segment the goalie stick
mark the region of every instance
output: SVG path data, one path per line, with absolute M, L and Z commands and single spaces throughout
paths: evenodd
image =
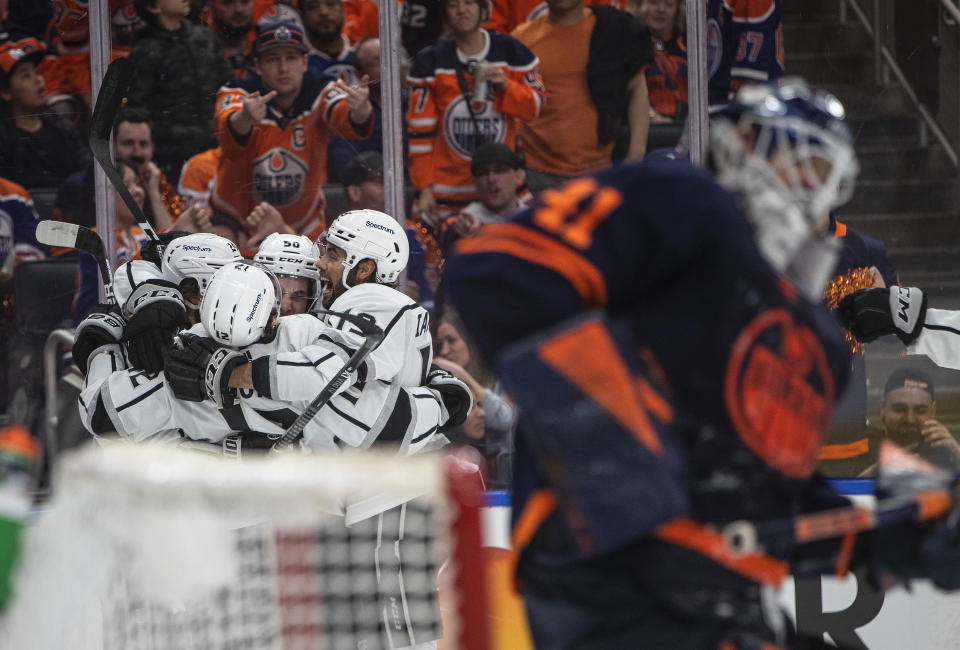
M 304 429 L 316 414 L 333 396 L 346 380 L 350 374 L 356 370 L 364 360 L 381 342 L 384 336 L 384 331 L 373 322 L 359 315 L 329 311 L 322 313 L 342 319 L 356 326 L 364 338 L 363 342 L 338 372 L 323 388 L 306 409 L 271 447 L 270 453 L 277 454 L 285 452 L 302 437 Z
M 89 144 L 95 158 L 137 222 L 137 224 L 151 240 L 158 241 L 159 237 L 148 221 L 142 209 L 136 202 L 126 187 L 112 159 L 110 149 L 110 140 L 112 128 L 120 107 L 129 89 L 134 73 L 133 63 L 127 58 L 119 58 L 110 63 L 103 78 L 91 119 Z
M 96 261 L 101 275 L 107 302 L 116 303 L 113 288 L 113 276 L 109 262 L 106 257 L 105 248 L 103 241 L 99 234 L 91 229 L 80 225 L 50 220 L 39 221 L 36 230 L 36 237 L 38 241 L 46 245 L 73 248 L 86 251 L 92 255 Z

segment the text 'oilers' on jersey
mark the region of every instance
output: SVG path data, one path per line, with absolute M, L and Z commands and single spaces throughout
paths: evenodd
M 473 153 L 480 144 L 491 142 L 505 143 L 513 149 L 521 122 L 536 119 L 544 105 L 545 93 L 539 71 L 539 61 L 523 44 L 509 36 L 483 30 L 486 46 L 482 52 L 468 57 L 459 51 L 452 40 L 444 39 L 424 50 L 414 59 L 409 76 L 410 96 L 407 116 L 410 172 L 414 188 L 421 189 L 432 184 L 434 195 L 441 206 L 462 208 L 476 197 L 469 168 Z M 475 80 L 470 59 L 501 68 L 507 77 L 507 89 L 497 93 L 489 83 L 482 101 L 472 102 Z
M 764 261 L 754 242 L 753 231 L 735 200 L 706 174 L 681 161 L 657 160 L 619 167 L 542 193 L 537 203 L 510 222 L 487 226 L 478 237 L 459 242 L 444 271 L 450 298 L 487 357 L 494 359 L 508 346 L 591 309 L 602 309 L 614 320 L 628 322 L 638 350 L 661 377 L 678 416 L 672 432 L 682 443 L 692 483 L 691 516 L 701 521 L 720 523 L 741 518 L 761 520 L 794 514 L 804 507 L 804 498 L 831 416 L 836 396 L 843 391 L 849 370 L 849 353 L 839 326 L 823 304 L 806 301 Z M 536 459 L 519 455 L 514 504 L 521 505 L 538 483 L 522 473 L 539 473 Z M 594 354 L 595 350 L 571 349 L 574 360 Z M 519 403 L 521 411 L 538 405 Z
M 725 104 L 736 90 L 744 83 L 754 82 L 765 83 L 781 77 L 784 72 L 784 57 L 781 12 L 781 0 L 707 0 L 707 60 L 709 79 L 709 104 L 713 106 Z
M 19 185 L 4 178 L 0 178 L 0 277 L 10 273 L 15 265 L 23 261 L 42 259 L 44 255 L 44 248 L 37 240 L 35 235 L 38 218 L 35 212 L 32 199 L 27 191 Z
M 223 153 L 218 163 L 216 179 L 210 199 L 211 206 L 241 220 L 245 219 L 257 204 L 265 200 L 279 211 L 288 225 L 300 234 L 316 239 L 325 227 L 324 217 L 325 197 L 321 186 L 327 182 L 326 153 L 330 130 L 346 138 L 357 139 L 369 137 L 372 129 L 372 116 L 364 125 L 354 125 L 350 119 L 345 94 L 330 77 L 314 75 L 308 71 L 304 76 L 301 90 L 290 109 L 281 113 L 272 101 L 268 106 L 265 118 L 255 125 L 247 137 L 239 137 L 228 124 L 229 116 L 242 109 L 242 100 L 257 90 L 265 95 L 267 91 L 258 78 L 231 81 L 218 91 L 215 124 L 218 141 Z

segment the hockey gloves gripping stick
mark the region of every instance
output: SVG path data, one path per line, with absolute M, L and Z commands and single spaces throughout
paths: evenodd
M 136 202 L 123 182 L 122 177 L 114 165 L 110 154 L 110 137 L 114 121 L 131 84 L 134 74 L 134 64 L 127 58 L 119 58 L 110 63 L 103 78 L 91 119 L 89 144 L 95 158 L 114 187 L 136 220 L 138 225 L 151 240 L 159 241 L 158 236 L 149 223 L 142 209 Z
M 384 337 L 384 331 L 372 321 L 359 315 L 328 311 L 324 313 L 341 319 L 352 324 L 359 330 L 359 334 L 364 337 L 364 341 L 356 350 L 341 369 L 327 384 L 314 399 L 307 408 L 294 422 L 273 446 L 270 451 L 274 454 L 284 453 L 303 436 L 303 430 L 321 408 L 329 401 L 350 375 L 356 371 L 371 352 L 378 347 Z
M 148 280 L 138 285 L 127 300 L 123 308 L 124 314 L 128 321 L 124 339 L 132 367 L 152 373 L 164 370 L 165 358 L 174 344 L 174 335 L 188 326 L 186 310 L 183 298 L 175 284 L 163 280 Z
M 468 385 L 449 372 L 435 365 L 432 365 L 427 377 L 426 385 L 440 394 L 444 406 L 448 414 L 447 420 L 438 428 L 442 433 L 460 425 L 465 421 L 473 406 L 473 397 Z
M 104 345 L 115 344 L 120 344 L 124 333 L 124 322 L 119 310 L 115 305 L 107 304 L 100 304 L 77 326 L 72 352 L 75 361 L 82 374 L 86 376 L 89 359 L 96 350 Z
M 181 334 L 180 338 L 181 344 L 176 344 L 172 347 L 166 360 L 164 371 L 166 379 L 176 398 L 189 401 L 213 400 L 218 408 L 233 406 L 238 391 L 228 386 L 231 373 L 238 366 L 247 362 L 246 356 L 241 352 L 220 346 L 215 340 L 190 334 Z
M 858 290 L 847 296 L 839 303 L 837 311 L 842 323 L 858 341 L 869 343 L 884 335 L 894 334 L 906 345 L 912 343 L 921 333 L 927 309 L 926 296 L 919 288 L 894 286 L 889 288 L 871 288 Z

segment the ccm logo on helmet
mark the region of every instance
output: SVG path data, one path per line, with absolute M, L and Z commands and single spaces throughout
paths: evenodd
M 250 313 L 246 319 L 247 322 L 253 321 L 252 320 L 261 301 L 262 295 L 263 295 L 261 291 L 257 296 L 253 305 Z
M 395 234 L 395 231 L 390 228 L 380 224 L 372 222 L 368 220 L 366 223 L 367 226 L 384 231 L 390 234 Z

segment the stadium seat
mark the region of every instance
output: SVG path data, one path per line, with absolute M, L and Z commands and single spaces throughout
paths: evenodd
M 51 331 L 70 319 L 76 286 L 77 263 L 76 259 L 63 259 L 60 258 L 20 263 L 14 270 L 14 288 L 17 330 L 21 335 L 44 337 Z
M 28 189 L 33 200 L 35 209 L 38 215 L 41 220 L 54 219 L 53 213 L 56 201 L 58 191 L 58 187 L 37 187 Z

